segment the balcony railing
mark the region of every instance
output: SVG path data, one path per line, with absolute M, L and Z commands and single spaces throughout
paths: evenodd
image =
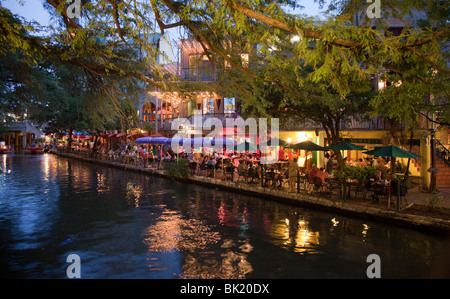
M 183 68 L 179 71 L 181 71 L 181 79 L 187 81 L 198 81 L 207 82 L 216 81 L 217 77 L 214 71 L 214 70 L 207 68 Z
M 436 141 L 436 153 L 444 162 L 447 166 L 450 166 L 450 150 L 438 140 L 434 140 Z
M 389 130 L 391 127 L 391 123 L 387 121 L 380 117 L 376 117 L 371 119 L 361 119 L 353 117 L 350 117 L 340 122 L 340 126 L 341 130 Z
M 380 117 L 376 117 L 371 119 L 359 119 L 354 117 L 350 117 L 340 122 L 340 130 L 343 131 L 347 130 L 358 131 L 356 130 L 381 131 L 390 130 L 392 124 Z M 321 124 L 307 119 L 299 120 L 282 119 L 279 123 L 279 129 L 282 131 L 315 131 L 316 129 L 323 130 Z M 225 128 L 227 124 L 226 120 L 231 118 L 232 120 L 241 116 L 237 113 L 208 113 L 203 115 L 202 116 L 202 124 L 209 118 L 213 117 L 218 119 L 222 122 L 222 126 Z M 167 119 L 162 120 L 158 119 L 158 125 L 159 129 L 170 130 L 173 119 L 177 118 L 178 115 L 167 115 Z M 188 119 L 193 124 L 193 116 L 189 116 Z M 395 128 L 399 130 L 402 126 L 397 124 Z M 155 123 L 155 120 L 150 120 L 149 123 Z
M 223 127 L 225 128 L 227 124 L 227 119 L 234 119 L 240 117 L 239 114 L 235 113 L 208 113 L 201 116 L 201 121 L 202 125 L 207 119 L 215 117 L 221 121 Z M 177 118 L 175 115 L 174 118 L 168 117 L 172 115 L 167 115 L 167 118 L 162 120 L 160 119 L 157 120 L 158 130 L 172 130 L 171 125 L 172 127 L 173 120 Z M 190 123 L 194 125 L 194 121 L 193 117 L 195 116 L 191 116 L 187 118 Z M 148 123 L 155 124 L 156 122 L 154 119 L 152 120 L 146 122 Z M 140 123 L 144 123 L 143 121 Z

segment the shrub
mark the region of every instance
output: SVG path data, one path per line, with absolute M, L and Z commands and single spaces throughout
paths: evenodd
M 189 166 L 187 160 L 181 158 L 176 162 L 166 162 L 162 165 L 164 165 L 164 169 L 167 170 L 169 175 L 174 178 L 185 178 L 188 176 Z
M 347 179 L 355 179 L 359 181 L 360 182 L 364 179 L 368 178 L 374 175 L 377 167 L 367 166 L 362 167 L 358 166 L 360 165 L 352 167 L 354 166 L 345 165 L 343 173 L 338 170 L 333 170 L 333 174 L 335 178 L 340 179 L 341 179 L 344 174 Z

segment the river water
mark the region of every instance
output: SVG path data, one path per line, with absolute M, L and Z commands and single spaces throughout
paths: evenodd
M 4 169 L 12 169 L 11 173 L 0 175 L 0 276 L 14 278 L 66 278 L 66 270 L 74 260 L 66 261 L 70 254 L 79 255 L 80 278 L 367 278 L 366 271 L 373 261 L 366 261 L 371 253 L 380 257 L 381 278 L 425 278 L 434 274 L 435 266 L 441 263 L 446 241 L 443 236 L 359 218 L 351 218 L 334 213 L 315 210 L 212 188 L 189 184 L 55 156 L 50 154 L 30 155 L 9 154 L 0 156 L 0 166 Z

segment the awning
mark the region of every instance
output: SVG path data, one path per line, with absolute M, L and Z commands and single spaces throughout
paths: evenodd
M 169 144 L 171 143 L 171 139 L 163 137 L 157 137 L 153 138 L 149 137 L 141 137 L 143 138 L 139 138 L 134 142 L 138 143 L 155 144 Z

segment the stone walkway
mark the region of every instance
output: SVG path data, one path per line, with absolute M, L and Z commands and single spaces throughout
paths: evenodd
M 439 207 L 450 208 L 450 189 L 440 189 L 437 193 L 433 194 L 426 191 L 417 190 L 413 190 L 409 192 L 408 191 L 407 198 L 408 203 L 412 203 L 422 205 L 427 205 L 430 203 L 430 199 L 431 199 L 436 196 L 442 196 L 440 200 L 437 201 L 436 207 Z

